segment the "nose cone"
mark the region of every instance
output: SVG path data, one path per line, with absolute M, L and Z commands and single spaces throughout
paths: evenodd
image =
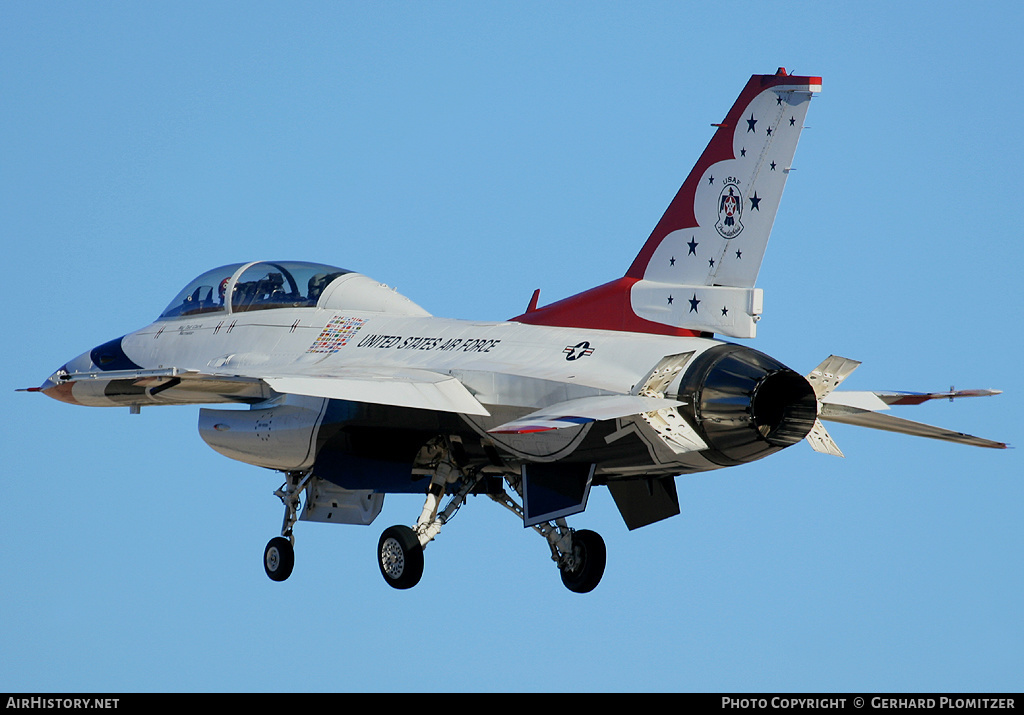
M 25 390 L 32 392 L 41 392 L 51 398 L 71 404 L 91 406 L 106 406 L 127 405 L 136 407 L 144 389 L 133 384 L 138 375 L 134 372 L 145 369 L 128 357 L 123 348 L 123 337 L 107 342 L 71 360 L 48 377 L 41 386 Z
M 29 391 L 39 391 L 54 399 L 71 404 L 96 404 L 87 397 L 85 403 L 74 395 L 73 385 L 84 376 L 96 377 L 98 373 L 123 370 L 142 369 L 139 365 L 132 361 L 125 353 L 122 347 L 122 338 L 116 338 L 78 356 L 64 365 L 45 380 L 39 388 L 30 388 Z M 86 382 L 96 383 L 95 379 Z M 85 392 L 96 391 L 90 388 Z M 84 394 L 80 392 L 79 398 Z
M 38 391 L 54 399 L 71 404 L 82 404 L 73 397 L 73 382 L 67 379 L 71 374 L 95 372 L 98 368 L 92 361 L 91 355 L 93 351 L 82 354 L 62 366 L 46 379 L 40 387 L 31 389 L 31 391 Z
M 54 399 L 71 404 L 81 404 L 73 397 L 73 383 L 69 382 L 55 382 L 56 374 L 45 381 L 37 390 Z

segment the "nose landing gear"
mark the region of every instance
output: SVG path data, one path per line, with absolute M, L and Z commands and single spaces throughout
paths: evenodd
M 271 539 L 266 546 L 264 553 L 264 566 L 267 576 L 272 580 L 278 582 L 284 581 L 291 575 L 294 565 L 294 543 L 293 528 L 298 518 L 298 511 L 301 504 L 301 496 L 309 484 L 312 475 L 308 472 L 286 472 L 286 482 L 275 493 L 285 505 L 285 513 L 282 526 L 282 535 Z
M 290 540 L 283 537 L 275 537 L 267 543 L 264 554 L 264 567 L 269 578 L 274 581 L 283 581 L 289 577 L 294 565 L 294 549 Z

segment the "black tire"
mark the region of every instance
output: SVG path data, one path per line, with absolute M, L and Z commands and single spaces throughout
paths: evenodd
M 395 589 L 410 589 L 418 583 L 422 575 L 424 567 L 423 550 L 415 533 L 410 527 L 398 525 L 390 527 L 383 532 L 378 542 L 378 564 L 385 581 Z
M 274 581 L 284 581 L 290 576 L 294 565 L 294 549 L 289 539 L 282 537 L 275 537 L 268 542 L 264 554 L 264 565 L 267 576 Z
M 573 533 L 573 548 L 578 559 L 578 565 L 574 570 L 561 569 L 561 576 L 563 584 L 571 591 L 578 593 L 586 593 L 592 591 L 599 583 L 603 575 L 606 563 L 606 549 L 605 544 L 601 536 L 595 532 L 588 530 L 581 530 Z

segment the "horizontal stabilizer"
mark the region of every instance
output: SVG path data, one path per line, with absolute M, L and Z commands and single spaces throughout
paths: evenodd
M 1000 449 L 1007 449 L 1007 444 L 900 418 L 887 414 L 845 406 L 823 404 L 821 410 L 820 419 L 875 429 L 942 440 L 975 446 Z
M 1000 394 L 999 390 L 952 390 L 947 392 L 847 391 L 834 390 L 862 363 L 832 354 L 807 376 L 818 400 L 818 418 L 806 439 L 815 451 L 840 456 L 844 456 L 822 424 L 823 420 L 989 448 L 1006 448 L 1007 444 L 892 416 L 881 412 L 889 410 L 891 405 L 915 405 L 934 399 L 985 396 Z
M 485 416 L 490 414 L 459 380 L 453 377 L 425 370 L 376 368 L 342 368 L 327 376 L 283 376 L 262 378 L 276 392 L 344 400 Z
M 499 434 L 522 434 L 546 431 L 579 425 L 594 421 L 611 419 L 678 406 L 681 402 L 669 399 L 631 395 L 608 395 L 580 398 L 554 404 L 536 411 L 525 416 L 491 429 L 487 432 Z

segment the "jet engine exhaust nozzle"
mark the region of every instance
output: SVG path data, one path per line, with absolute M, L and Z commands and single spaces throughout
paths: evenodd
M 805 378 L 767 355 L 743 346 L 724 344 L 711 349 L 696 357 L 681 382 L 677 398 L 687 403 L 688 415 L 712 451 L 707 455 L 716 463 L 728 466 L 757 460 L 803 440 L 813 427 L 817 414 L 817 402 L 812 387 Z

